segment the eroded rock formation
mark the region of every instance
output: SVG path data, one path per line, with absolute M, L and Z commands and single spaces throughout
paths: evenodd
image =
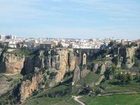
M 41 82 L 42 84 L 43 78 L 42 72 L 37 72 L 39 73 L 35 73 L 30 79 L 27 79 L 23 81 L 22 82 L 19 89 L 20 90 L 20 94 L 19 98 L 20 96 L 20 101 L 23 102 L 27 99 L 25 98 L 27 98 L 32 95 L 33 92 L 38 90 L 40 86 Z
M 0 64 L 1 68 L 0 66 L 0 72 L 4 73 L 13 74 L 19 74 L 24 66 L 25 57 L 23 56 L 19 56 L 12 53 L 3 53 L 5 54 L 1 55 L 1 60 Z
M 24 102 L 26 99 L 32 95 L 34 91 L 38 91 L 42 85 L 43 83 L 48 86 L 43 86 L 46 87 L 52 87 L 58 84 L 62 81 L 63 81 L 65 74 L 69 72 L 73 72 L 74 70 L 74 77 L 73 81 L 76 82 L 80 80 L 80 70 L 79 66 L 80 62 L 78 64 L 76 58 L 81 59 L 83 58 L 78 58 L 82 56 L 76 56 L 73 50 L 74 49 L 57 48 L 59 49 L 51 49 L 47 51 L 43 50 L 41 50 L 37 51 L 30 56 L 26 57 L 17 56 L 13 54 L 5 54 L 3 57 L 3 62 L 5 66 L 5 71 L 8 73 L 20 73 L 24 76 L 17 88 L 19 93 L 18 93 L 17 97 L 19 97 L 20 102 Z M 47 72 L 48 73 L 49 71 L 49 74 L 45 75 L 43 74 Z M 47 80 L 47 84 L 45 83 Z
M 62 81 L 66 73 L 74 71 L 76 67 L 76 58 L 74 54 L 73 50 L 65 49 L 52 49 L 49 51 L 40 51 L 36 53 L 33 57 L 28 57 L 26 58 L 24 63 L 24 67 L 22 71 L 22 74 L 26 76 L 28 78 L 30 76 L 31 79 L 26 79 L 26 80 L 21 83 L 20 94 L 20 99 L 22 103 L 27 98 L 32 95 L 32 93 L 36 90 L 38 90 L 39 86 L 40 83 L 45 81 L 44 78 L 47 78 L 46 82 L 47 81 L 51 81 L 49 82 L 47 82 L 48 87 L 52 87 L 56 85 Z M 44 76 L 43 72 L 48 72 L 50 73 Z M 37 74 L 34 73 L 40 72 L 41 70 L 41 73 Z M 32 75 L 29 75 L 30 73 Z
M 129 69 L 130 68 L 135 64 L 134 59 L 135 54 L 136 50 L 134 47 L 124 47 L 119 49 L 119 55 L 118 53 L 119 59 L 118 64 L 122 66 L 124 66 Z

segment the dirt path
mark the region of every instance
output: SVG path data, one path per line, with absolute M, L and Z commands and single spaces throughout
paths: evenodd
M 81 105 L 86 105 L 81 101 L 78 99 L 82 97 L 83 96 L 81 96 L 72 96 L 73 99 Z

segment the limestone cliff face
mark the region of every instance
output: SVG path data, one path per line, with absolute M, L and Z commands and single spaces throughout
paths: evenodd
M 58 54 L 60 58 L 60 60 L 59 58 L 60 65 L 55 78 L 56 83 L 60 82 L 63 78 L 65 74 L 68 70 L 68 51 L 64 49 L 59 51 L 58 50 Z
M 74 71 L 76 67 L 76 63 L 75 56 L 72 50 L 71 51 L 68 49 L 53 49 L 50 51 L 46 51 L 48 52 L 43 51 L 39 51 L 35 56 L 26 58 L 24 63 L 24 67 L 22 71 L 22 74 L 25 75 L 26 78 L 30 78 L 31 79 L 26 79 L 21 83 L 19 91 L 20 91 L 20 101 L 23 102 L 27 98 L 32 95 L 32 94 L 34 91 L 39 89 L 40 83 L 44 82 L 44 78 L 46 78 L 43 73 L 46 71 L 50 72 L 51 73 L 55 74 L 53 78 L 52 78 L 50 74 L 46 75 L 49 77 L 46 81 L 51 81 L 47 83 L 48 88 L 49 87 L 52 87 L 61 82 L 63 79 L 66 73 L 69 72 Z M 32 75 L 29 75 L 30 74 Z
M 77 64 L 76 63 L 76 56 L 75 56 L 73 51 L 70 51 L 69 54 L 68 58 L 69 70 L 72 71 L 75 69 Z
M 20 94 L 19 98 L 20 96 L 20 101 L 23 102 L 27 99 L 25 98 L 27 98 L 32 95 L 33 92 L 38 90 L 39 87 L 43 80 L 43 77 L 42 72 L 37 72 L 39 73 L 35 73 L 31 78 L 24 81 L 22 81 L 21 85 L 19 91 L 20 89 Z
M 15 74 L 19 74 L 21 71 L 24 65 L 25 58 L 23 55 L 23 57 L 15 55 L 16 54 L 10 53 L 4 53 L 2 57 L 1 66 L 0 71 L 4 73 Z
M 54 62 L 52 62 L 52 67 L 53 69 L 54 65 L 58 65 L 60 66 L 55 66 L 56 71 L 57 69 L 56 73 L 55 80 L 54 79 L 55 83 L 58 83 L 62 81 L 66 73 L 74 70 L 76 66 L 76 60 L 73 52 L 72 52 L 67 49 L 57 49 L 57 55 L 58 59 Z
M 33 61 L 32 57 L 26 57 L 25 59 L 24 66 L 21 72 L 22 75 L 25 75 L 30 73 L 34 71 L 34 68 Z
M 110 66 L 114 63 L 110 60 L 106 61 L 99 61 L 94 63 L 93 66 L 93 70 L 92 68 L 93 72 L 97 73 L 95 72 L 98 72 L 100 73 L 100 75 L 104 75 L 104 73 L 108 67 L 112 67 Z
M 125 65 L 126 68 L 131 68 L 134 64 L 135 63 L 134 60 L 135 53 L 136 49 L 133 47 L 127 47 L 123 48 L 120 48 L 119 51 L 119 56 L 120 56 L 118 64 L 119 62 L 122 66 L 122 64 Z
M 126 66 L 127 68 L 131 68 L 135 63 L 134 61 L 135 51 L 136 51 L 134 47 L 132 48 L 127 48 L 126 51 L 126 59 L 127 57 Z
M 35 68 L 39 68 L 40 69 L 44 68 L 44 58 L 43 51 L 39 51 L 37 54 L 32 57 L 33 56 L 26 57 L 25 60 L 23 70 L 22 69 L 21 74 L 25 75 L 30 73 L 34 73 Z
M 73 71 L 75 69 L 76 65 L 76 60 L 74 59 L 76 59 L 74 54 L 72 50 L 71 51 L 68 49 L 52 49 L 52 50 L 47 52 L 41 51 L 37 52 L 39 53 L 33 57 L 28 57 L 26 58 L 24 63 L 24 67 L 22 71 L 22 74 L 25 75 L 31 73 L 33 73 L 35 70 L 35 68 L 50 70 L 50 72 L 54 72 L 56 73 L 55 80 L 53 80 L 57 83 L 60 82 L 63 78 L 65 74 L 66 73 L 70 71 Z
M 76 66 L 74 73 L 73 80 L 73 84 L 71 85 L 73 85 L 80 80 L 80 74 L 81 74 L 79 66 Z
M 107 65 L 103 64 L 101 66 L 100 74 L 103 75 L 106 70 L 106 66 Z
M 10 66 L 12 66 L 16 67 L 15 65 L 21 65 L 14 70 L 15 68 L 11 69 L 13 70 L 17 72 L 20 68 L 20 71 L 22 68 L 22 72 L 20 72 L 24 75 L 24 79 L 21 83 L 19 87 L 20 101 L 23 102 L 29 97 L 33 94 L 32 93 L 40 88 L 41 84 L 42 83 L 48 86 L 45 87 L 52 87 L 58 84 L 63 80 L 66 73 L 74 71 L 73 82 L 74 83 L 76 83 L 81 77 L 85 77 L 85 73 L 86 74 L 89 72 L 84 70 L 81 73 L 81 66 L 86 65 L 87 63 L 87 59 L 86 55 L 78 53 L 76 56 L 75 52 L 71 49 L 60 48 L 56 48 L 54 49 L 50 49 L 49 51 L 41 50 L 37 52 L 33 55 L 26 58 L 20 59 L 19 59 L 13 55 L 12 56 L 7 58 L 9 60 L 5 61 L 5 63 L 9 68 L 8 71 L 10 71 L 9 69 L 13 67 Z M 120 56 L 123 57 L 124 62 L 126 59 L 125 65 L 128 67 L 132 67 L 133 65 L 133 59 L 135 52 L 136 51 L 132 48 L 125 48 L 122 50 L 120 50 Z M 96 66 L 94 68 L 96 72 L 99 68 L 100 73 L 102 76 L 98 83 L 96 84 L 100 83 L 103 78 L 104 78 L 103 75 L 106 70 L 106 68 L 110 66 L 113 63 L 111 62 L 106 62 L 100 63 L 100 62 L 94 65 Z M 9 66 L 7 63 L 11 64 L 13 64 Z M 45 84 L 46 80 L 48 82 Z M 80 61 L 84 60 L 83 61 L 83 62 Z M 24 63 L 24 68 L 23 66 Z

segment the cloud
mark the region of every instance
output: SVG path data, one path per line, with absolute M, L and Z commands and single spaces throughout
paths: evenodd
M 42 34 L 48 33 L 54 36 L 59 33 L 63 36 L 70 36 L 72 33 L 73 37 L 75 33 L 79 35 L 76 37 L 81 37 L 80 35 L 81 33 L 84 38 L 86 34 L 88 38 L 89 37 L 95 37 L 91 34 L 95 34 L 100 36 L 101 37 L 106 35 L 110 33 L 117 35 L 120 34 L 120 38 L 121 37 L 128 34 L 129 35 L 134 33 L 134 34 L 138 35 L 139 31 L 138 28 L 140 28 L 140 2 L 137 1 L 139 0 L 0 0 L 0 25 L 1 23 L 0 30 L 2 32 L 7 32 L 17 34 L 23 33 L 27 35 L 28 34 L 30 34 L 35 33 L 39 35 L 39 33 Z M 105 28 L 108 27 L 110 28 Z
M 56 15 L 62 16 L 73 15 L 74 12 L 79 13 L 94 13 L 98 12 L 98 14 L 102 14 L 112 19 L 115 18 L 115 19 L 124 18 L 133 18 L 138 17 L 138 14 L 140 14 L 140 8 L 137 4 L 136 2 L 128 0 L 126 1 L 121 1 L 119 0 L 119 2 L 108 0 L 66 0 L 50 0 L 46 1 L 42 0 L 1 0 L 0 3 L 0 8 L 1 6 L 0 12 L 0 16 L 4 18 L 10 17 L 19 18 L 39 18 L 48 17 L 51 15 Z M 60 2 L 59 4 L 57 3 Z

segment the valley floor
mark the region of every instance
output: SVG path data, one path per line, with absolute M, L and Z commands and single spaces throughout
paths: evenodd
M 121 95 L 104 96 L 100 96 L 94 97 L 84 96 L 79 99 L 81 103 L 86 103 L 85 104 L 81 104 L 81 105 L 140 105 L 140 94 L 133 94 L 125 95 L 121 94 Z M 58 98 L 51 98 L 45 97 L 36 99 L 36 98 L 31 100 L 27 103 L 24 105 L 80 105 L 80 104 L 80 103 L 79 103 L 69 96 L 70 97 L 66 96 L 68 97 Z
M 38 98 L 34 98 L 30 100 L 26 103 L 23 105 L 79 105 L 79 103 L 78 103 L 70 96 L 65 96 L 67 97 L 55 98 L 50 98 L 46 97 Z
M 87 105 L 140 105 L 140 94 L 130 94 L 128 95 L 116 95 L 108 96 L 94 97 L 88 97 L 90 96 L 82 97 L 81 100 Z

